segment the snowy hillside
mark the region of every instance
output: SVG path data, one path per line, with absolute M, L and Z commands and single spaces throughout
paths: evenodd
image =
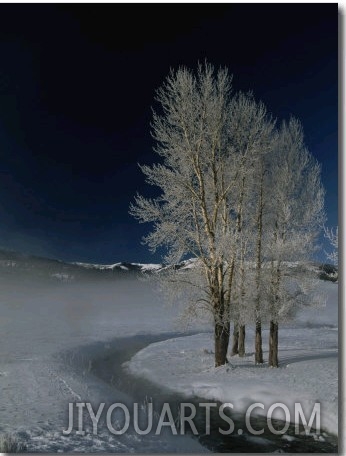
M 149 264 L 137 263 L 119 262 L 111 265 L 97 264 L 78 262 L 72 263 L 72 264 L 83 268 L 91 270 L 110 271 L 114 271 L 118 270 L 125 271 L 143 272 L 156 271 L 162 269 L 162 264 Z
M 155 273 L 165 272 L 170 270 L 181 271 L 187 270 L 193 268 L 198 264 L 198 260 L 195 258 L 191 258 L 186 260 L 183 260 L 176 264 L 167 265 L 161 264 L 155 264 L 120 262 L 108 265 L 78 262 L 72 263 L 74 265 L 88 270 L 103 271 L 127 271 L 132 272 Z M 311 262 L 303 265 L 298 262 L 284 262 L 283 264 L 288 268 L 302 273 L 307 272 L 313 272 L 318 279 L 334 281 L 337 269 L 334 265 Z
M 57 281 L 68 282 L 83 280 L 102 280 L 113 279 L 119 277 L 123 278 L 127 275 L 131 276 L 140 273 L 148 273 L 160 270 L 162 268 L 162 264 L 144 264 L 138 263 L 120 262 L 109 265 L 74 262 L 70 263 L 52 259 L 21 254 L 16 252 L 0 250 L 0 279 L 11 280 L 11 278 L 17 280 L 19 277 L 24 280 L 29 279 L 36 279 L 39 277 L 43 280 L 55 282 Z
M 10 279 L 11 276 L 17 278 L 19 273 L 24 278 L 39 277 L 54 281 L 59 281 L 68 282 L 83 279 L 105 279 L 117 277 L 126 277 L 126 274 L 158 273 L 170 270 L 184 271 L 194 267 L 197 263 L 195 258 L 185 260 L 173 265 L 167 265 L 151 263 L 123 262 L 117 262 L 113 264 L 100 264 L 77 262 L 71 263 L 53 259 L 28 255 L 10 251 L 0 250 L 0 278 Z M 317 277 L 328 280 L 331 280 L 336 269 L 334 266 L 330 265 L 315 263 L 312 262 L 305 266 L 307 270 L 313 271 Z M 299 263 L 288 263 L 290 268 L 305 271 Z

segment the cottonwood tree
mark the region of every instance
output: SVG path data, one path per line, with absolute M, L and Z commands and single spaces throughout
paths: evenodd
M 184 67 L 172 72 L 157 93 L 157 99 L 162 110 L 153 114 L 152 133 L 156 143 L 156 151 L 163 162 L 150 166 L 141 166 L 147 182 L 160 188 L 161 195 L 151 200 L 138 195 L 129 211 L 142 222 L 152 222 L 155 229 L 144 239 L 151 249 L 164 246 L 167 250 L 166 261 L 175 263 L 186 255 L 192 255 L 199 260 L 202 282 L 199 288 L 199 296 L 196 302 L 202 302 L 212 315 L 214 322 L 215 350 L 215 366 L 225 364 L 229 340 L 230 324 L 230 306 L 234 264 L 230 260 L 233 256 L 234 240 L 230 220 L 229 198 L 235 187 L 233 160 L 229 134 L 229 116 L 231 96 L 231 78 L 226 69 L 220 69 L 216 72 L 210 64 L 199 65 L 196 75 Z
M 316 244 L 316 240 L 324 221 L 324 190 L 321 183 L 321 173 L 320 166 L 305 147 L 302 126 L 296 119 L 291 119 L 288 123 L 284 122 L 278 134 L 276 146 L 271 155 L 270 178 L 272 197 L 271 201 L 270 216 L 267 221 L 266 229 L 269 236 L 267 253 L 270 264 L 270 277 L 267 281 L 267 297 L 269 305 L 270 332 L 269 341 L 269 366 L 278 367 L 278 325 L 291 311 L 293 307 L 303 301 L 303 297 L 308 295 L 310 291 L 307 284 L 303 284 L 303 273 L 296 278 L 294 287 L 292 283 L 293 279 L 291 268 L 292 262 L 305 262 L 310 259 Z
M 235 190 L 231 196 L 230 206 L 235 219 L 234 228 L 235 246 L 232 250 L 233 256 L 232 261 L 236 266 L 235 273 L 237 277 L 234 288 L 233 307 L 234 331 L 233 336 L 232 355 L 239 354 L 239 356 L 245 356 L 245 323 L 251 321 L 254 310 L 249 308 L 249 298 L 246 293 L 252 283 L 247 280 L 249 273 L 248 263 L 256 260 L 256 303 L 255 307 L 256 337 L 255 351 L 256 362 L 263 362 L 261 335 L 260 306 L 260 270 L 262 266 L 262 258 L 261 239 L 263 235 L 263 209 L 267 191 L 264 187 L 265 183 L 264 178 L 268 164 L 266 158 L 272 147 L 275 123 L 272 119 L 263 103 L 256 101 L 252 93 L 238 93 L 232 98 L 229 123 L 232 154 L 237 158 L 235 167 L 236 171 L 234 178 L 236 185 Z

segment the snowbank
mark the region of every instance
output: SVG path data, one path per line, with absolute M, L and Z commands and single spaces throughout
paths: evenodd
M 152 344 L 136 354 L 126 366 L 133 375 L 146 378 L 155 383 L 189 397 L 195 396 L 224 403 L 229 402 L 233 404 L 235 412 L 244 413 L 249 405 L 258 402 L 265 404 L 265 410 L 258 408 L 253 411 L 264 415 L 272 404 L 283 403 L 290 409 L 291 422 L 294 422 L 294 403 L 301 403 L 304 414 L 308 418 L 315 403 L 321 403 L 321 428 L 336 435 L 338 431 L 338 368 L 337 285 L 330 283 L 321 283 L 321 291 L 327 295 L 326 307 L 322 309 L 310 309 L 303 312 L 297 317 L 297 325 L 282 327 L 279 334 L 279 345 L 280 367 L 276 369 L 254 365 L 254 332 L 247 329 L 246 358 L 230 357 L 231 364 L 214 369 L 213 340 L 212 334 L 202 334 L 172 339 Z M 263 330 L 264 356 L 267 360 L 268 330 Z M 284 418 L 282 410 L 278 408 L 273 416 L 280 419 Z
M 254 354 L 248 354 L 245 358 L 233 357 L 230 365 L 217 368 L 213 367 L 214 357 L 210 350 L 212 346 L 212 334 L 201 334 L 192 336 L 177 338 L 153 344 L 137 353 L 127 365 L 130 372 L 139 377 L 144 377 L 155 383 L 189 397 L 197 396 L 205 399 L 232 403 L 236 412 L 243 413 L 252 404 L 258 402 L 265 404 L 264 410 L 258 408 L 254 412 L 265 413 L 273 403 L 283 403 L 289 408 L 292 423 L 294 419 L 294 402 L 301 403 L 305 416 L 309 417 L 314 404 L 321 402 L 321 428 L 337 435 L 337 416 L 338 406 L 337 383 L 337 352 L 336 348 L 314 349 L 293 349 L 281 347 L 281 368 L 273 369 L 254 365 Z M 281 419 L 283 415 L 272 416 Z M 299 336 L 304 337 L 302 331 Z

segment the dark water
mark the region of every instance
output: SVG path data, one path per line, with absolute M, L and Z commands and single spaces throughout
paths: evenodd
M 131 375 L 122 367 L 123 363 L 129 360 L 138 351 L 151 343 L 179 336 L 177 333 L 158 336 L 137 336 L 114 340 L 104 350 L 104 344 L 95 344 L 89 347 L 83 347 L 73 358 L 73 367 L 78 370 L 88 368 L 88 374 L 114 387 L 115 391 L 120 391 L 130 397 L 132 402 L 143 404 L 153 402 L 154 411 L 161 413 L 163 403 L 168 402 L 174 418 L 179 422 L 179 407 L 182 402 L 194 404 L 197 410 L 197 415 L 193 420 L 198 432 L 198 436 L 194 436 L 186 423 L 186 432 L 189 433 L 208 449 L 215 452 L 242 453 L 282 452 L 287 453 L 338 453 L 338 442 L 336 437 L 324 432 L 320 432 L 324 441 L 317 441 L 315 435 L 295 435 L 295 427 L 292 423 L 285 433 L 286 437 L 273 434 L 269 429 L 265 418 L 255 417 L 250 421 L 254 429 L 264 429 L 264 433 L 259 436 L 253 436 L 246 429 L 244 418 L 234 414 L 225 413 L 233 419 L 235 429 L 231 435 L 223 435 L 219 432 L 219 428 L 227 430 L 228 425 L 218 414 L 218 407 L 212 408 L 210 418 L 210 434 L 206 435 L 205 410 L 197 404 L 209 401 L 196 397 L 188 398 L 178 394 L 173 394 L 145 380 L 137 378 Z M 277 420 L 272 420 L 273 427 L 279 430 L 286 424 Z M 59 356 L 64 357 L 64 362 L 69 361 L 71 354 L 67 352 Z M 244 430 L 241 434 L 237 433 L 239 429 Z M 130 411 L 132 403 L 127 404 Z M 153 432 L 157 429 L 154 423 Z

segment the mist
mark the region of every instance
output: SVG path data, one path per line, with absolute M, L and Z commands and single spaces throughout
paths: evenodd
M 131 333 L 149 332 L 162 326 L 162 313 L 174 310 L 163 307 L 160 296 L 155 293 L 151 284 L 134 278 L 117 278 L 113 280 L 75 281 L 68 282 L 68 276 L 62 276 L 62 281 L 55 283 L 48 283 L 46 278 L 28 279 L 27 275 L 22 274 L 14 277 L 0 277 L 0 307 L 1 311 L 0 328 L 0 338 L 2 361 L 20 357 L 30 357 L 50 354 L 64 348 L 70 348 L 95 341 L 124 336 Z M 171 330 L 174 325 L 173 320 L 171 328 L 161 328 Z

